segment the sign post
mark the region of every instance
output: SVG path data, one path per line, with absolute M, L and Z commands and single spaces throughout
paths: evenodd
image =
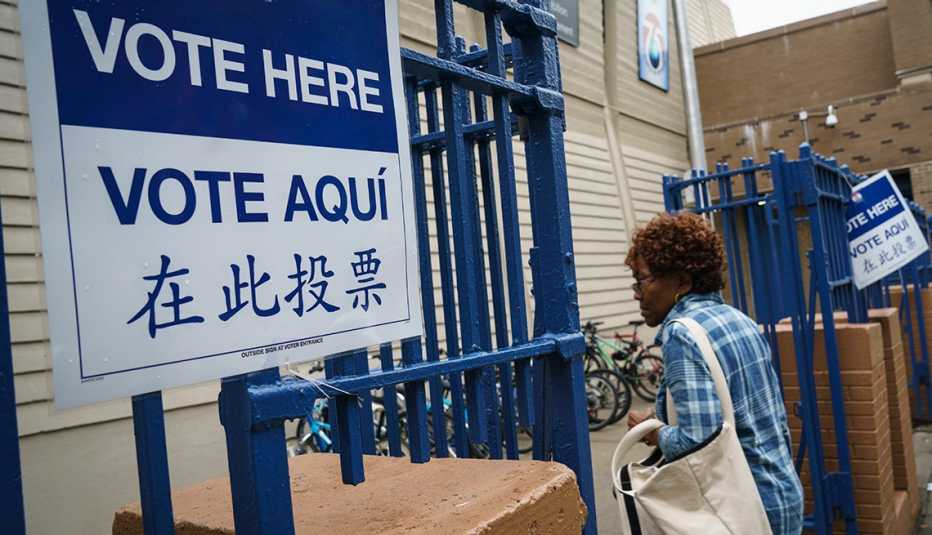
M 157 3 L 44 0 L 21 5 L 57 406 L 70 407 L 255 371 L 418 335 L 422 333 L 413 199 L 395 2 L 280 2 L 170 1 Z
M 928 245 L 905 200 L 886 170 L 855 186 L 852 190 L 852 201 L 848 206 L 846 217 L 850 252 L 854 282 L 859 291 L 902 268 L 928 250 Z
M 4 528 L 10 533 L 25 533 L 25 517 L 23 497 L 16 404 L 14 388 L 14 371 L 13 366 L 5 263 L 0 262 L 0 457 L 3 461 L 0 465 L 0 518 L 3 518 Z M 4 257 L 4 240 L 0 232 L 0 258 Z

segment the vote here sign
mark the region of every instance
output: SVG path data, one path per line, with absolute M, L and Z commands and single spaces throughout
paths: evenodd
M 882 171 L 853 188 L 853 198 L 847 209 L 847 227 L 854 282 L 858 289 L 863 289 L 905 266 L 928 249 L 928 245 L 906 202 L 887 171 Z
M 55 381 L 55 398 L 60 406 L 72 406 L 246 372 L 422 334 L 413 198 L 395 0 L 272 2 L 261 0 L 141 1 L 31 0 L 21 5 Z

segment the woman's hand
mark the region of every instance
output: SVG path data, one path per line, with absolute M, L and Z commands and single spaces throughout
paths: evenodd
M 659 428 L 655 429 L 642 438 L 642 442 L 650 446 L 655 447 L 659 446 Z
M 652 409 L 645 409 L 647 410 L 639 411 L 633 410 L 629 411 L 627 423 L 628 423 L 629 430 L 644 421 L 655 417 L 655 411 Z M 653 447 L 658 445 L 658 433 L 659 429 L 656 429 L 645 436 L 641 441 Z
M 642 411 L 630 410 L 628 414 L 627 422 L 629 429 L 630 429 L 643 422 L 644 421 L 654 417 L 656 412 L 652 409 L 647 409 Z

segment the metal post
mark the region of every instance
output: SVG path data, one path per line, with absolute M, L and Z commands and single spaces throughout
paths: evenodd
M 135 440 L 144 533 L 148 535 L 174 535 L 174 526 L 164 420 L 164 415 L 161 390 L 149 393 L 133 396 L 132 403 Z
M 813 332 L 806 320 L 806 299 L 803 293 L 804 286 L 794 214 L 794 198 L 798 190 L 798 185 L 789 171 L 782 153 L 771 153 L 770 163 L 775 192 L 780 208 L 780 241 L 783 247 L 783 274 L 789 281 L 785 288 L 793 293 L 786 296 L 794 334 L 794 346 L 801 401 L 801 414 L 808 455 L 814 503 L 814 528 L 819 535 L 826 535 L 830 532 L 831 520 L 830 504 L 826 500 L 824 473 L 824 461 L 821 434 L 813 373 Z
M 14 373 L 12 356 L 6 272 L 4 262 L 0 262 L 0 460 L 0 516 L 3 520 L 4 530 L 10 530 L 11 534 L 25 534 L 25 520 L 16 407 L 14 387 Z M 2 234 L 0 232 L 0 258 L 4 258 L 5 251 Z
M 689 38 L 688 31 L 686 0 L 673 0 L 681 68 L 686 108 L 690 157 L 692 168 L 706 170 L 707 166 L 697 79 L 692 48 Z
M 833 498 L 831 505 L 838 506 L 846 523 L 846 533 L 852 535 L 857 533 L 856 513 L 852 497 L 851 464 L 839 358 L 839 348 L 835 329 L 830 260 L 826 250 L 827 237 L 832 230 L 825 228 L 819 198 L 809 193 L 815 190 L 816 171 L 810 147 L 805 144 L 801 148 L 800 161 L 794 163 L 798 176 L 808 212 L 813 245 L 811 264 L 811 287 L 816 289 L 821 308 L 826 361 L 831 397 L 832 413 L 837 444 L 838 471 L 829 475 L 827 483 L 832 490 L 830 494 Z M 810 307 L 814 304 L 810 299 Z
M 225 428 L 235 529 L 236 533 L 242 535 L 289 535 L 295 533 L 291 498 L 290 478 L 287 463 L 284 427 L 281 422 L 256 429 L 252 427 L 249 394 L 249 387 L 276 383 L 279 379 L 279 369 L 269 369 L 254 373 L 222 379 L 219 408 L 221 423 Z
M 530 254 L 536 307 L 534 333 L 536 338 L 549 333 L 579 333 L 579 311 L 572 238 L 564 143 L 562 98 L 556 103 L 561 85 L 555 35 L 530 26 L 515 27 L 505 20 L 506 27 L 514 39 L 515 59 L 515 79 L 520 83 L 537 86 L 541 94 L 553 99 L 512 103 L 517 112 L 526 116 L 528 127 L 526 150 L 530 202 L 533 225 L 533 246 Z M 568 466 L 576 473 L 581 495 L 589 510 L 583 534 L 596 534 L 596 519 L 582 355 L 581 351 L 577 354 L 551 354 L 535 364 L 535 380 L 542 378 L 545 384 L 534 386 L 549 392 L 545 400 L 538 398 L 535 403 L 545 402 L 543 410 L 538 409 L 538 426 L 548 419 L 554 436 L 564 437 L 550 443 L 553 459 Z M 539 2 L 527 1 L 531 5 L 539 7 Z M 546 364 L 541 372 L 536 364 Z M 545 106 L 543 102 L 554 103 L 552 107 Z M 535 447 L 537 451 L 537 434 L 535 429 Z

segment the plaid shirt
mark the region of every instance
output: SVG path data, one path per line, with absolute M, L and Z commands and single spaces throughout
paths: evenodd
M 672 394 L 677 415 L 677 426 L 664 426 L 659 432 L 659 445 L 666 458 L 677 457 L 696 447 L 715 432 L 723 421 L 720 404 L 709 369 L 698 346 L 682 324 L 669 324 L 675 318 L 689 317 L 697 321 L 706 331 L 724 372 L 734 406 L 736 430 L 766 510 L 774 535 L 798 535 L 802 529 L 803 498 L 801 484 L 792 460 L 786 414 L 777 377 L 772 365 L 770 348 L 752 320 L 736 309 L 723 303 L 718 294 L 689 294 L 676 304 L 666 318 L 656 339 L 662 344 L 665 374 L 656 402 L 657 417 L 666 423 L 666 390 Z

